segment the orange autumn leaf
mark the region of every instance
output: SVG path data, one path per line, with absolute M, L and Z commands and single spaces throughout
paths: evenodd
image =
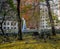
M 25 20 L 28 20 L 29 18 L 30 17 L 26 14 L 23 15 L 23 16 Z

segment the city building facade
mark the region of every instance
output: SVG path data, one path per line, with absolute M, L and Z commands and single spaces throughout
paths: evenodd
M 51 29 L 51 26 L 49 18 L 48 9 L 46 5 L 46 2 L 40 2 L 40 21 L 39 26 L 39 30 Z M 49 1 L 52 13 L 54 13 L 54 16 L 58 16 L 56 17 L 59 18 L 58 15 L 58 10 L 59 12 L 58 5 L 58 1 L 54 0 L 53 1 Z M 60 29 L 59 28 L 58 24 L 56 20 L 54 20 L 54 24 L 56 29 Z
M 18 22 L 16 21 L 7 21 L 9 20 L 5 21 L 4 22 L 2 25 L 4 27 L 2 27 L 5 33 L 18 33 Z

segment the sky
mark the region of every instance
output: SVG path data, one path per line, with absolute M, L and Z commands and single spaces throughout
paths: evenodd
M 58 20 L 60 20 L 60 17 L 58 17 Z
M 60 9 L 58 12 L 58 20 L 60 20 Z

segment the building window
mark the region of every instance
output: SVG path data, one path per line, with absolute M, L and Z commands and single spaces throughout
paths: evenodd
M 46 18 L 48 18 L 47 15 Z
M 48 27 L 47 25 L 46 28 Z
M 41 27 L 44 28 L 44 26 Z
M 13 24 L 16 25 L 16 22 Z
M 15 26 L 16 24 L 16 22 L 11 22 L 11 25 Z
M 11 22 L 11 25 L 13 25 L 13 22 Z
M 56 26 L 58 26 L 57 24 Z
M 41 21 L 44 22 L 44 20 Z
M 9 25 L 9 22 L 6 24 Z
M 45 18 L 45 16 L 42 17 Z
M 6 28 L 9 29 L 9 27 Z
M 6 29 L 6 27 L 3 28 Z
M 13 28 L 16 29 L 16 27 Z
M 13 27 L 10 28 L 13 29 Z

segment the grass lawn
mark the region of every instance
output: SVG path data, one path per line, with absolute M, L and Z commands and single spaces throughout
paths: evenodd
M 53 37 L 54 39 L 51 40 L 47 39 L 47 42 L 45 44 L 43 39 L 33 39 L 32 36 L 29 36 L 25 38 L 25 37 L 23 41 L 15 41 L 11 43 L 0 44 L 0 49 L 60 49 L 60 39 L 59 38 L 60 38 L 60 35 L 57 35 L 56 37 Z M 55 39 L 55 40 L 54 40 Z

